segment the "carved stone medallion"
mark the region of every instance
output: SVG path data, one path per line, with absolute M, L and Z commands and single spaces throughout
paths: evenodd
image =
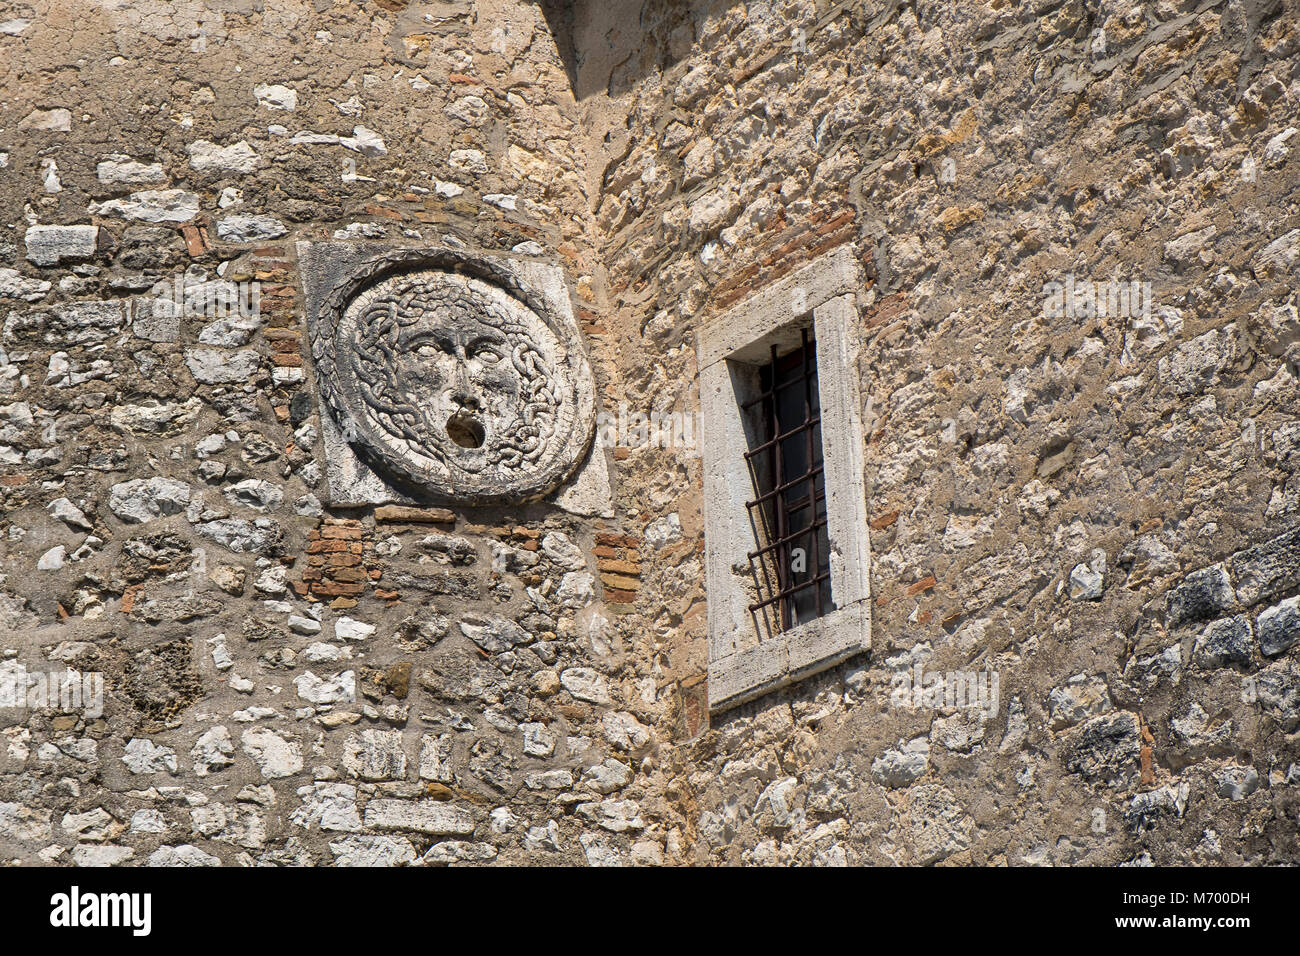
M 393 250 L 365 256 L 332 281 L 329 293 L 309 313 L 313 355 L 321 397 L 341 436 L 373 472 L 409 495 L 470 504 L 521 502 L 544 496 L 570 477 L 589 451 L 594 429 L 594 391 L 591 373 L 574 324 L 502 264 L 449 251 Z

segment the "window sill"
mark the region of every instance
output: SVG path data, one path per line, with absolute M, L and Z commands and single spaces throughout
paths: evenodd
M 856 654 L 870 650 L 870 618 L 866 601 L 836 610 L 769 638 L 756 646 L 712 660 L 709 665 L 708 693 L 710 711 L 715 712 L 745 703 L 831 667 Z

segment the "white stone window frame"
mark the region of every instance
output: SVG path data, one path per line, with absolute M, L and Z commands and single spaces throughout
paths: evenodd
M 828 668 L 870 648 L 870 555 L 865 482 L 865 439 L 857 374 L 858 343 L 856 293 L 860 286 L 858 262 L 851 246 L 842 246 L 738 303 L 698 332 L 709 655 L 708 685 L 709 709 L 714 713 L 740 705 Z M 758 369 L 770 361 L 770 345 L 794 348 L 800 344 L 800 328 L 814 331 L 820 403 L 831 589 L 834 610 L 784 631 L 771 631 L 768 623 L 747 609 L 759 596 L 746 554 L 756 548 L 756 532 L 745 503 L 756 496 L 744 453 L 757 443 L 759 423 L 741 407 L 759 391 Z

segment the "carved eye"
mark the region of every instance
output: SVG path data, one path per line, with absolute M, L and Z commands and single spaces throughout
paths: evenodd
M 468 355 L 481 361 L 488 364 L 493 364 L 500 361 L 503 356 L 499 347 L 495 343 L 485 341 L 471 345 L 468 351 Z
M 454 346 L 440 340 L 436 337 L 425 336 L 416 339 L 407 346 L 409 353 L 422 360 L 429 361 L 433 360 L 444 354 L 454 354 Z

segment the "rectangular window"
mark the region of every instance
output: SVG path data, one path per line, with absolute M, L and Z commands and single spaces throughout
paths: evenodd
M 842 247 L 758 291 L 700 329 L 698 336 L 709 650 L 709 706 L 714 712 L 741 704 L 831 666 L 870 647 L 869 550 L 864 472 L 865 446 L 857 374 L 857 293 L 861 287 L 857 260 L 850 247 Z
M 815 343 L 802 328 L 799 347 L 780 355 L 777 345 L 771 345 L 771 361 L 759 369 L 760 394 L 744 403 L 745 412 L 762 416 L 761 443 L 745 453 L 757 497 L 746 503 L 757 541 L 765 543 L 748 554 L 761 598 L 749 606 L 752 613 L 773 615 L 777 630 L 785 631 L 834 609 L 831 591 L 823 455 Z

